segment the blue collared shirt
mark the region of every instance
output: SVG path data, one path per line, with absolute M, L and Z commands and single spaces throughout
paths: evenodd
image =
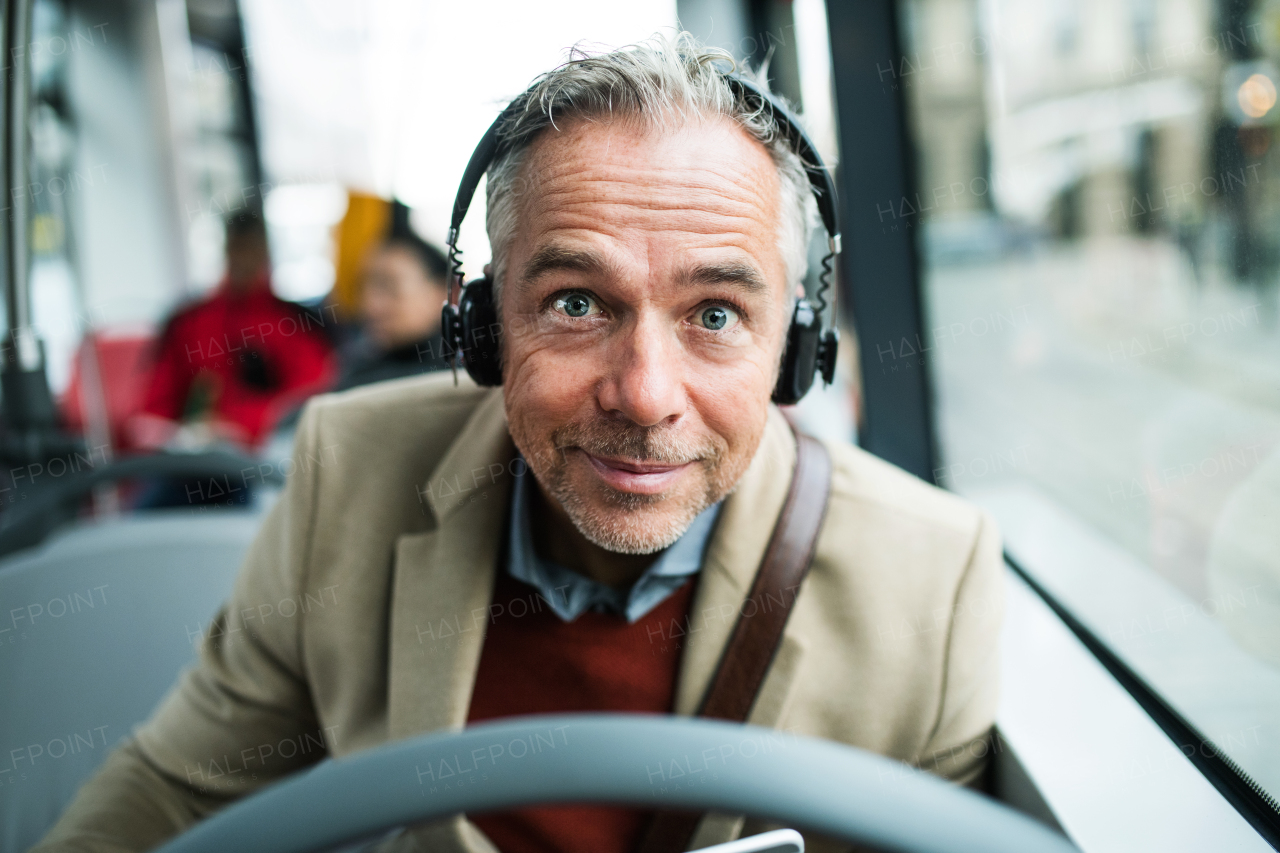
M 615 589 L 539 557 L 534 550 L 529 513 L 529 489 L 536 487 L 531 474 L 515 478 L 508 534 L 508 571 L 514 577 L 536 588 L 552 609 L 563 621 L 570 622 L 589 609 L 598 609 L 624 616 L 630 624 L 641 618 L 667 598 L 689 578 L 700 570 L 706 548 L 721 506 L 719 502 L 698 515 L 680 539 L 667 548 L 628 590 Z

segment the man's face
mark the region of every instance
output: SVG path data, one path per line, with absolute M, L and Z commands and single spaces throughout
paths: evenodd
M 650 553 L 677 540 L 697 514 L 726 495 L 745 471 L 760 442 L 785 334 L 787 297 L 784 260 L 779 249 L 779 176 L 766 149 L 729 120 L 711 120 L 663 134 L 633 122 L 579 122 L 544 132 L 527 153 L 517 229 L 507 255 L 502 297 L 505 403 L 511 434 L 546 492 L 591 542 L 614 552 Z
M 246 234 L 228 235 L 225 248 L 226 254 L 226 272 L 229 282 L 234 286 L 244 285 L 253 281 L 269 267 L 270 259 L 267 242 L 264 236 L 251 233 Z

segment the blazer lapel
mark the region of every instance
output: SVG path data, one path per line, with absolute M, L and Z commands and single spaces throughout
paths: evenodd
M 515 452 L 507 432 L 500 391 L 495 391 L 480 404 L 424 487 L 422 492 L 435 520 L 435 530 L 401 535 L 396 546 L 389 637 L 389 730 L 392 740 L 445 728 L 464 727 L 483 641 L 496 568 L 502 553 L 511 482 L 511 462 Z
M 465 724 L 482 645 L 496 567 L 499 558 L 505 500 L 493 494 L 479 506 L 460 509 L 439 531 L 402 536 L 397 543 L 391 624 L 388 726 L 392 741 L 440 729 L 461 730 Z M 497 853 L 496 848 L 462 815 L 450 819 L 412 827 L 385 848 L 389 851 L 433 851 L 437 853 Z
M 693 715 L 700 704 L 756 573 L 788 491 L 795 462 L 795 442 L 782 413 L 772 409 L 758 452 L 736 490 L 726 499 L 716 531 L 711 539 L 686 627 L 687 637 L 677 689 L 675 708 L 676 714 Z M 778 651 L 747 722 L 773 727 L 784 713 L 805 644 L 795 626 L 789 623 Z

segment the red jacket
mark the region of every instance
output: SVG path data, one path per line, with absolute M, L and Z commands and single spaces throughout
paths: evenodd
M 208 417 L 239 427 L 246 445 L 256 446 L 267 436 L 279 418 L 313 394 L 330 387 L 336 375 L 336 359 L 323 327 L 335 319 L 322 313 L 311 314 L 299 306 L 280 299 L 271 292 L 269 280 L 264 274 L 241 293 L 232 292 L 225 280 L 209 298 L 178 312 L 166 325 L 158 339 L 153 370 L 142 411 L 176 421 Z

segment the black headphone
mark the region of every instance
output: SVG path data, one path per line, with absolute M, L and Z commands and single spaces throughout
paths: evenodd
M 834 377 L 839 336 L 833 317 L 831 327 L 823 331 L 821 313 L 827 309 L 826 293 L 830 289 L 834 258 L 842 248 L 836 217 L 834 184 L 816 149 L 797 119 L 784 105 L 751 82 L 733 73 L 724 76 L 736 98 L 751 108 L 771 113 L 788 143 L 804 164 L 829 241 L 816 295 L 817 308 L 803 297 L 796 301 L 772 401 L 785 406 L 798 402 L 811 387 L 817 374 L 829 385 Z M 459 357 L 469 374 L 481 387 L 502 385 L 501 330 L 489 275 L 461 286 L 458 305 L 451 303 L 454 287 L 462 285 L 460 252 L 457 246 L 459 230 L 480 181 L 499 151 L 501 130 L 519 110 L 524 110 L 529 92 L 513 100 L 488 129 L 470 158 L 456 197 L 447 241 L 451 266 L 450 295 L 441 313 L 444 350 L 456 373 Z

